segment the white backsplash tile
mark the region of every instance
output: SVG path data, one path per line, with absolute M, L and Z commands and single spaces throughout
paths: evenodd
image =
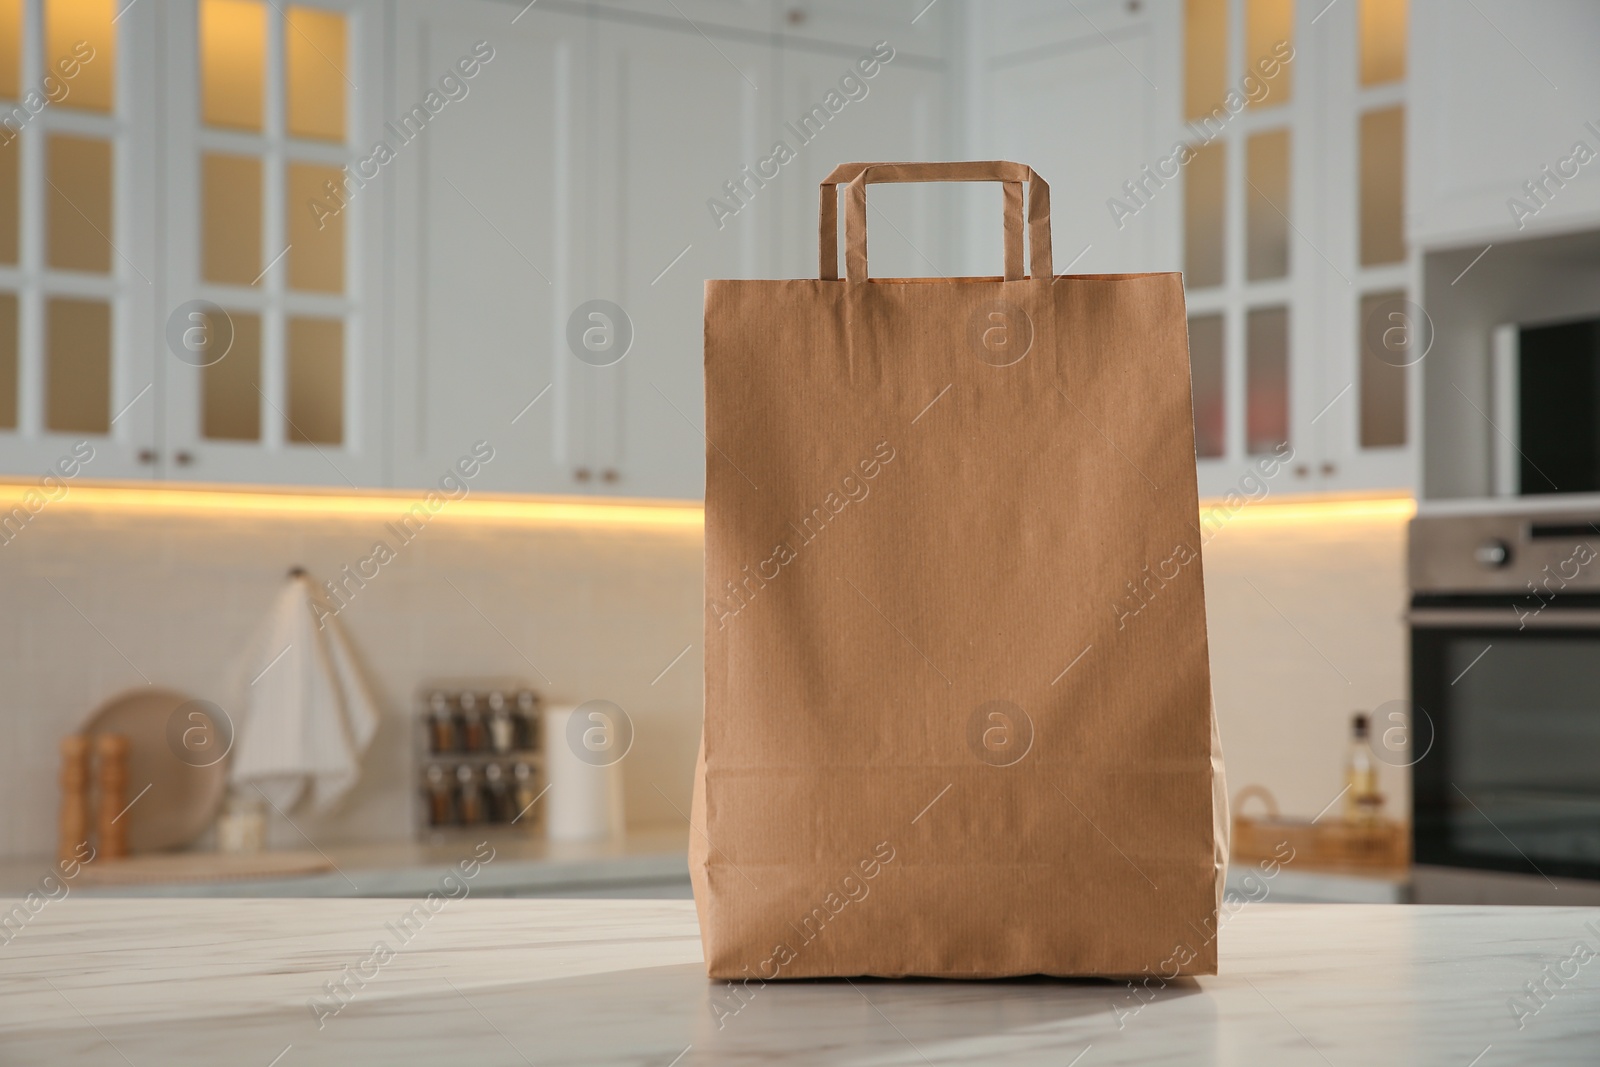
M 383 709 L 384 719 L 364 762 L 362 779 L 336 813 L 324 820 L 296 811 L 294 821 L 319 844 L 404 839 L 411 835 L 413 696 L 420 685 L 437 678 L 501 677 L 529 681 L 552 703 L 604 697 L 619 702 L 637 723 L 636 742 L 624 765 L 629 824 L 682 823 L 672 805 L 687 809 L 701 711 L 701 534 L 698 528 L 553 526 L 541 519 L 516 520 L 452 514 L 447 508 L 358 591 L 339 614 Z M 290 566 L 303 565 L 319 580 L 334 579 L 385 534 L 381 516 L 334 514 L 188 513 L 64 503 L 53 507 L 0 551 L 0 676 L 0 715 L 8 725 L 0 752 L 0 858 L 53 852 L 58 803 L 57 744 L 108 698 L 149 681 L 230 707 L 242 659 Z M 695 647 L 654 687 L 651 680 L 689 642 Z M 305 847 L 291 827 L 279 826 L 274 842 Z

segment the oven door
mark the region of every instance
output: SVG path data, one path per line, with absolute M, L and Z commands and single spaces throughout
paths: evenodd
M 1528 874 L 1544 880 L 1562 877 L 1600 880 L 1600 594 L 1560 594 L 1533 613 L 1539 602 L 1526 596 L 1417 596 L 1411 612 L 1413 702 L 1417 710 L 1412 724 L 1414 849 L 1417 864 Z

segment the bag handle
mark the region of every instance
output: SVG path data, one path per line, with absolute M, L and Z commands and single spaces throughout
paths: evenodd
M 842 163 L 822 182 L 819 216 L 820 277 L 827 281 L 838 279 L 836 186 L 848 183 L 846 213 L 846 277 L 853 281 L 867 280 L 865 185 L 875 183 L 966 181 L 996 181 L 1004 184 L 1003 225 L 1005 244 L 1005 280 L 1022 280 L 1022 182 L 1028 183 L 1028 213 L 1031 277 L 1048 279 L 1053 276 L 1049 219 L 1049 193 L 1047 183 L 1027 166 L 1003 161 L 942 163 Z

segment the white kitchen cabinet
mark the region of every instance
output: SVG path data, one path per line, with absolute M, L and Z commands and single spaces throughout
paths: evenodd
M 565 340 L 568 313 L 587 293 L 596 250 L 591 229 L 587 157 L 592 133 L 588 19 L 536 8 L 521 15 L 502 3 L 454 0 L 448 4 L 418 3 L 403 7 L 397 39 L 400 60 L 394 107 L 404 113 L 466 59 L 491 51 L 461 99 L 450 102 L 395 163 L 398 205 L 395 311 L 408 325 L 400 337 L 393 383 L 397 485 L 415 488 L 434 484 L 481 440 L 492 444 L 496 454 L 473 481 L 477 489 L 507 492 L 571 493 L 578 490 L 572 471 L 584 458 L 587 386 Z
M 1572 159 L 1575 145 L 1582 141 L 1592 155 L 1600 152 L 1600 122 L 1593 103 L 1600 95 L 1600 71 L 1593 59 L 1595 41 L 1600 40 L 1600 7 L 1589 0 L 1547 0 L 1534 6 L 1518 0 L 1412 0 L 1410 61 L 1414 83 L 1427 89 L 1414 95 L 1414 124 L 1409 161 L 1409 232 L 1412 243 L 1429 249 L 1476 242 L 1481 244 L 1600 225 L 1600 162 L 1578 163 Z M 1513 212 L 1512 201 L 1524 204 L 1526 210 Z M 1535 182 L 1537 198 L 1526 188 Z
M 783 52 L 780 119 L 775 121 L 763 155 L 771 152 L 771 141 L 781 140 L 797 152 L 774 183 L 782 206 L 778 231 L 774 236 L 777 277 L 816 278 L 819 270 L 819 184 L 840 162 L 949 159 L 951 126 L 943 121 L 942 82 L 937 65 L 900 51 L 874 53 L 873 42 L 854 50 Z M 960 189 L 952 184 L 873 185 L 868 192 L 869 274 L 875 277 L 932 277 L 959 272 Z M 802 117 L 826 109 L 830 93 L 840 110 L 819 128 L 800 125 Z M 843 194 L 839 194 L 839 272 L 843 275 Z M 1000 248 L 997 205 L 991 243 Z M 874 75 L 863 79 L 856 64 L 864 61 Z
M 32 103 L 5 103 L 6 128 L 0 134 L 0 168 L 8 194 L 0 247 L 0 472 L 32 481 L 155 477 L 160 436 L 156 296 L 163 281 L 158 266 L 156 222 L 148 207 L 159 196 L 158 67 L 152 60 L 161 31 L 158 11 L 134 11 L 113 23 L 108 12 L 89 11 L 75 28 L 86 48 L 67 48 L 42 30 L 38 3 L 8 9 L 23 26 L 10 43 L 21 64 L 13 79 Z M 0 538 L 8 541 L 17 525 L 11 513 Z M 51 481 L 46 494 L 53 499 L 62 491 Z
M 321 0 L 317 9 L 287 16 L 269 5 L 255 9 L 257 17 L 221 27 L 226 43 L 206 45 L 203 4 L 182 0 L 162 7 L 171 62 L 164 67 L 167 224 L 164 236 L 166 335 L 157 338 L 166 433 L 158 460 L 163 477 L 214 483 L 271 483 L 363 488 L 385 484 L 387 462 L 383 359 L 393 325 L 384 313 L 384 249 L 391 176 L 371 156 L 380 140 L 402 153 L 406 148 L 386 126 L 379 93 L 360 90 L 385 83 L 388 22 L 383 6 L 364 0 Z M 258 68 L 259 102 L 235 87 L 249 84 L 249 73 L 222 91 L 205 83 L 208 48 L 217 49 L 212 61 Z M 325 108 L 303 103 L 312 92 Z M 204 338 L 198 348 L 176 338 Z M 222 312 L 195 310 L 202 302 Z M 316 20 L 295 26 L 290 17 Z
M 880 41 L 887 42 L 898 54 L 942 62 L 947 47 L 947 22 L 955 6 L 935 0 L 882 0 L 867 4 L 857 0 L 776 0 L 779 28 L 788 56 L 807 51 L 824 51 L 826 44 L 864 52 Z
M 1362 366 L 1362 299 L 1409 290 L 1414 257 L 1405 252 L 1364 264 L 1361 249 L 1361 122 L 1371 112 L 1405 108 L 1406 75 L 1359 84 L 1358 6 L 1303 2 L 1282 6 L 1223 0 L 1199 5 L 1163 0 L 1135 4 L 1101 0 L 1065 6 L 1030 1 L 1006 7 L 993 26 L 970 22 L 982 70 L 972 123 L 983 154 L 1023 159 L 1051 180 L 1057 273 L 1185 271 L 1194 364 L 1199 486 L 1203 497 L 1248 492 L 1266 463 L 1271 493 L 1388 490 L 1415 484 L 1415 370 Z M 1228 115 L 1210 135 L 1185 118 L 1216 109 L 1285 38 L 1295 51 L 1257 103 Z M 1188 14 L 1205 6 L 1216 10 L 1222 30 L 1218 55 L 1216 82 L 1190 96 Z M 1213 209 L 1196 200 L 1201 166 L 1168 164 L 1178 143 L 1208 151 L 1219 166 Z M 1198 270 L 1186 252 L 1189 214 L 1214 220 L 1215 270 Z M 1409 414 L 1397 443 L 1363 425 L 1384 402 Z M 1267 458 L 1285 437 L 1294 450 L 1294 461 L 1282 466 Z M 968 228 L 968 245 L 989 258 L 982 231 Z M 1374 374 L 1365 393 L 1361 374 Z
M 705 32 L 720 42 L 725 37 L 751 44 L 769 44 L 769 34 L 780 34 L 783 48 L 815 51 L 841 47 L 853 49 L 867 47 L 880 40 L 887 40 L 899 51 L 935 60 L 943 56 L 947 21 L 953 4 L 937 0 L 807 0 L 652 0 L 600 0 L 586 8 L 602 21 L 629 23 L 642 28 Z M 576 6 L 571 0 L 556 0 L 557 5 Z
M 1051 184 L 1053 258 L 1057 274 L 1181 270 L 1181 189 L 1176 181 L 1154 193 L 1147 208 L 1119 221 L 1107 207 L 1113 197 L 1123 197 L 1123 182 L 1139 179 L 1141 167 L 1169 153 L 1178 131 L 1173 97 L 1180 70 L 1176 54 L 1176 29 L 1172 18 L 1159 19 L 1121 3 L 1102 2 L 1073 7 L 1023 5 L 1008 16 L 994 39 L 1006 48 L 989 59 L 983 123 L 999 157 L 1029 163 Z M 992 217 L 985 214 L 981 234 L 969 231 L 969 241 L 984 251 L 991 269 L 999 271 L 1000 255 Z
M 724 37 L 712 43 L 689 26 L 659 29 L 597 19 L 593 68 L 596 139 L 591 182 L 595 197 L 587 243 L 592 259 L 587 289 L 574 300 L 609 300 L 623 309 L 633 335 L 627 354 L 603 367 L 568 357 L 585 390 L 581 419 L 589 435 L 575 461 L 592 472 L 595 491 L 620 496 L 697 499 L 703 495 L 705 455 L 702 361 L 703 289 L 706 278 L 764 277 L 778 203 L 775 190 L 747 182 L 738 201 L 724 187 L 762 157 L 772 122 L 769 102 L 776 94 L 773 47 Z M 714 199 L 738 208 L 738 214 L 718 220 L 707 204 Z

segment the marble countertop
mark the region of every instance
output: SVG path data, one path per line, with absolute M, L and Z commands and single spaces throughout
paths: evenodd
M 693 905 L 688 901 L 471 899 L 446 901 L 403 940 L 396 928 L 414 902 L 394 900 L 109 900 L 70 896 L 44 904 L 0 942 L 0 1060 L 18 1064 L 298 1067 L 317 1064 L 658 1065 L 805 1063 L 895 1065 L 999 1063 L 1081 1067 L 1158 1062 L 1257 1065 L 1436 1064 L 1445 1067 L 1596 1063 L 1600 1051 L 1600 909 L 1246 904 L 1223 922 L 1219 977 L 1175 981 L 1137 996 L 1124 982 L 1038 979 L 977 983 L 926 980 L 773 982 L 744 994 L 704 976 Z
M 621 839 L 592 842 L 560 842 L 491 830 L 485 835 L 496 851 L 496 861 L 483 866 L 472 887 L 476 896 L 627 893 L 634 889 L 649 897 L 688 896 L 687 826 L 633 830 Z M 323 873 L 277 878 L 137 885 L 72 886 L 72 891 L 87 896 L 150 897 L 417 897 L 432 891 L 456 863 L 472 856 L 479 837 L 463 837 L 454 842 L 431 844 L 406 842 L 351 845 L 331 844 L 316 848 L 336 869 Z M 0 862 L 0 897 L 23 896 L 53 870 L 54 859 L 42 857 Z

